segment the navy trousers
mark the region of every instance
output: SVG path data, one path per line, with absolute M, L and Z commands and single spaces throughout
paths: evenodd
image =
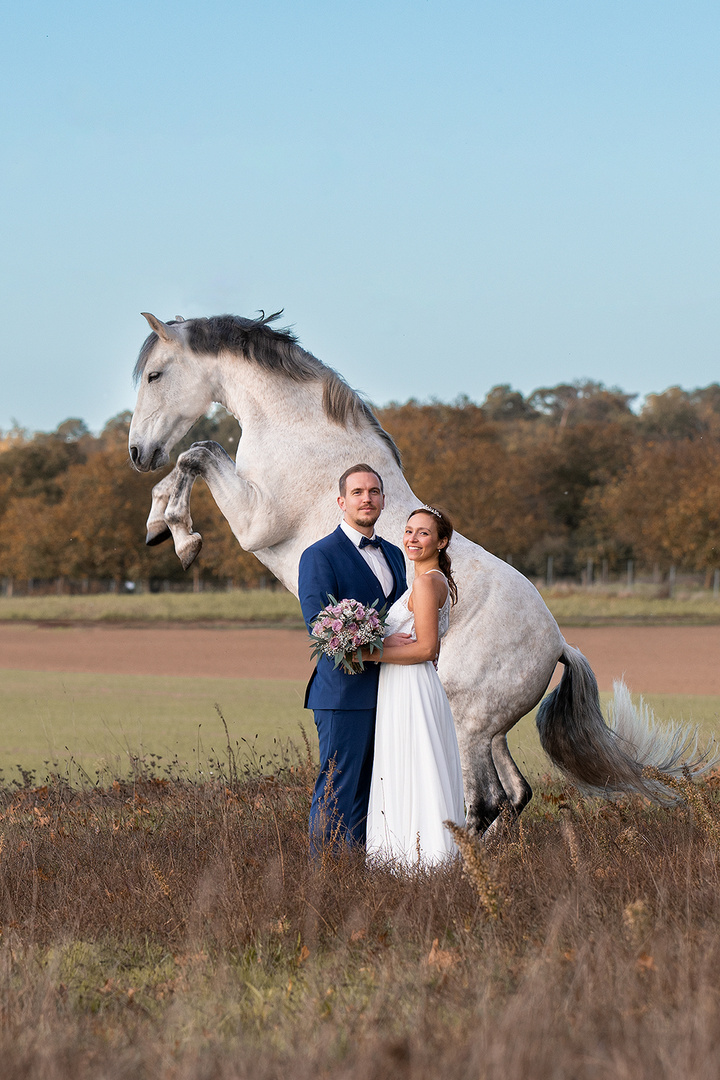
M 314 852 L 324 845 L 365 845 L 366 825 L 373 757 L 376 709 L 364 710 L 313 710 L 319 738 L 320 771 L 314 790 L 310 814 L 310 833 L 311 847 Z

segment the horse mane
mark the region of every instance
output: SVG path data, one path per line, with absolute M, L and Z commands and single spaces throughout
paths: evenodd
M 400 453 L 393 439 L 382 427 L 372 410 L 359 393 L 353 390 L 339 374 L 300 346 L 297 338 L 289 328 L 276 329 L 270 325 L 280 317 L 281 311 L 254 320 L 228 314 L 210 317 L 168 321 L 168 326 L 182 323 L 189 348 L 195 353 L 217 355 L 222 351 L 244 356 L 266 370 L 280 373 L 295 382 L 321 381 L 323 385 L 323 406 L 327 417 L 340 425 L 367 423 L 389 447 L 397 463 L 401 465 Z M 152 331 L 141 348 L 133 375 L 136 382 L 141 376 L 159 335 Z

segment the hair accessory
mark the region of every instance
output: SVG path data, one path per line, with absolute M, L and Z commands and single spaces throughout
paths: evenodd
M 440 511 L 424 503 L 422 509 L 431 513 L 438 518 L 442 520 L 442 515 Z

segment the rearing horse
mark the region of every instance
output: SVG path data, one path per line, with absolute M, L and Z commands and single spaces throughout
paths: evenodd
M 175 469 L 154 488 L 146 542 L 153 545 L 171 535 L 184 568 L 189 567 L 203 543 L 190 517 L 190 493 L 196 476 L 202 476 L 242 548 L 254 553 L 295 596 L 302 550 L 337 526 L 337 478 L 349 465 L 366 460 L 383 476 L 387 502 L 382 521 L 382 534 L 398 542 L 409 513 L 421 503 L 405 481 L 397 448 L 367 405 L 338 374 L 299 346 L 291 332 L 270 326 L 279 314 L 254 320 L 229 315 L 166 322 L 144 312 L 152 331 L 142 346 L 135 369 L 139 390 L 128 441 L 132 466 L 143 472 L 165 465 L 172 447 L 216 401 L 237 418 L 241 431 L 235 463 L 216 442 L 198 442 L 178 457 Z M 509 753 L 506 734 L 541 698 L 559 661 L 566 667 L 560 685 L 544 701 L 537 716 L 541 742 L 551 759 L 577 782 L 596 793 L 652 790 L 641 774 L 646 764 L 674 774 L 690 744 L 690 732 L 654 732 L 651 739 L 625 694 L 616 695 L 612 729 L 602 717 L 596 680 L 585 657 L 568 645 L 535 587 L 512 567 L 456 532 L 450 546 L 460 599 L 442 648 L 439 671 L 453 709 L 463 764 L 469 826 L 485 833 L 506 806 L 519 814 L 531 797 L 531 790 Z M 689 766 L 698 769 L 705 758 L 696 756 Z

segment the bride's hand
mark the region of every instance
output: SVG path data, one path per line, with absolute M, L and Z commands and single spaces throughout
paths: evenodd
M 413 642 L 415 639 L 412 634 L 402 633 L 397 632 L 383 639 L 383 647 L 395 647 L 407 645 Z

